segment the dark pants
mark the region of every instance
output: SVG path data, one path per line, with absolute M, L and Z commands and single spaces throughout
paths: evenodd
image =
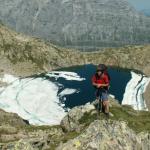
M 108 100 L 108 90 L 101 88 L 98 89 L 97 88 L 95 93 L 97 98 L 100 98 L 101 101 L 105 101 Z
M 98 106 L 97 104 L 97 109 L 100 111 L 105 113 L 105 107 L 103 106 L 103 102 L 107 101 L 108 99 L 108 90 L 102 88 L 96 89 L 95 95 L 96 93 L 96 98 L 98 98 L 100 100 Z

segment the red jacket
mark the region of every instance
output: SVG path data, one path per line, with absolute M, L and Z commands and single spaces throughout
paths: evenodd
M 92 76 L 92 83 L 101 84 L 109 84 L 109 78 L 107 74 L 104 74 L 100 77 L 96 74 Z

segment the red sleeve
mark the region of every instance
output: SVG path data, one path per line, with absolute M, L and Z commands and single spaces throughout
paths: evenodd
M 93 82 L 91 83 L 96 83 L 96 79 L 95 75 L 93 75 L 91 81 Z
M 109 84 L 109 79 L 107 75 L 105 75 L 104 78 L 105 84 Z

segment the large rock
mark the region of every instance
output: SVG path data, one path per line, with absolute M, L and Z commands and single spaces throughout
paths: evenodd
M 7 126 L 5 125 L 8 125 L 14 127 L 24 127 L 29 124 L 28 123 L 26 120 L 24 120 L 16 114 L 14 113 L 8 113 L 0 109 L 0 131 L 1 129 L 2 131 L 1 126 L 4 126 L 6 130 Z M 14 129 L 11 129 L 11 133 L 13 130 Z
M 108 47 L 119 46 L 129 44 L 135 44 L 150 43 L 150 18 L 145 16 L 141 13 L 137 12 L 126 0 L 89 0 L 44 0 L 46 1 L 38 0 L 1 0 L 0 3 L 0 20 L 5 24 L 13 28 L 17 31 L 45 39 L 64 46 L 75 47 L 81 47 L 88 49 L 92 49 L 96 47 Z
M 79 121 L 86 113 L 91 113 L 89 112 L 95 111 L 95 109 L 94 105 L 93 105 L 89 103 L 85 104 L 87 105 L 79 106 L 75 107 L 69 111 L 67 115 L 63 118 L 61 122 L 61 126 L 67 131 L 77 131 L 77 132 L 81 130 L 82 128 L 82 126 Z
M 64 134 L 61 128 L 56 126 L 44 126 L 38 127 L 34 126 L 30 126 L 27 128 L 17 128 L 9 126 L 6 127 L 2 126 L 4 127 L 0 127 L 0 150 L 8 149 L 11 150 L 28 150 L 26 149 L 33 150 L 31 149 L 37 150 L 42 149 L 40 150 L 47 149 L 51 149 L 51 148 L 55 142 L 56 141 L 60 142 L 60 141 Z
M 88 121 L 88 119 L 93 120 L 96 118 L 94 117 L 98 117 L 97 114 L 97 109 L 96 111 L 98 102 L 97 100 L 93 101 L 92 103 L 88 103 L 84 105 L 73 107 L 75 108 L 72 108 L 62 120 L 61 123 L 62 128 L 66 131 L 74 131 L 79 132 L 83 129 L 85 125 L 85 124 L 83 123 Z M 117 101 L 110 97 L 109 96 L 110 105 L 109 103 L 110 107 L 114 106 L 121 107 L 121 106 Z M 111 112 L 110 114 L 113 116 L 113 115 Z M 86 120 L 83 120 L 84 119 Z
M 125 122 L 116 121 L 96 120 L 92 123 L 91 123 L 89 127 L 77 137 L 71 140 L 70 140 L 64 144 L 62 144 L 56 149 L 59 150 L 105 150 L 109 149 L 114 150 L 139 150 L 137 149 L 144 150 L 149 150 L 150 143 L 149 134 L 137 135 L 134 131 L 129 128 Z
M 24 140 L 20 140 L 14 143 L 5 144 L 5 145 L 0 144 L 0 149 L 5 150 L 3 149 L 16 150 L 35 150 L 29 142 Z

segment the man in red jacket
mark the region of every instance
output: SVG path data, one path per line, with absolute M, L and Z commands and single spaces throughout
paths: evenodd
M 109 115 L 109 105 L 108 96 L 109 80 L 110 80 L 108 74 L 104 72 L 106 71 L 105 69 L 105 65 L 102 65 L 100 64 L 97 69 L 97 73 L 96 71 L 95 75 L 92 76 L 92 85 L 95 86 L 96 90 L 96 97 L 98 100 L 101 99 L 103 107 L 104 107 L 104 112 L 108 117 Z

